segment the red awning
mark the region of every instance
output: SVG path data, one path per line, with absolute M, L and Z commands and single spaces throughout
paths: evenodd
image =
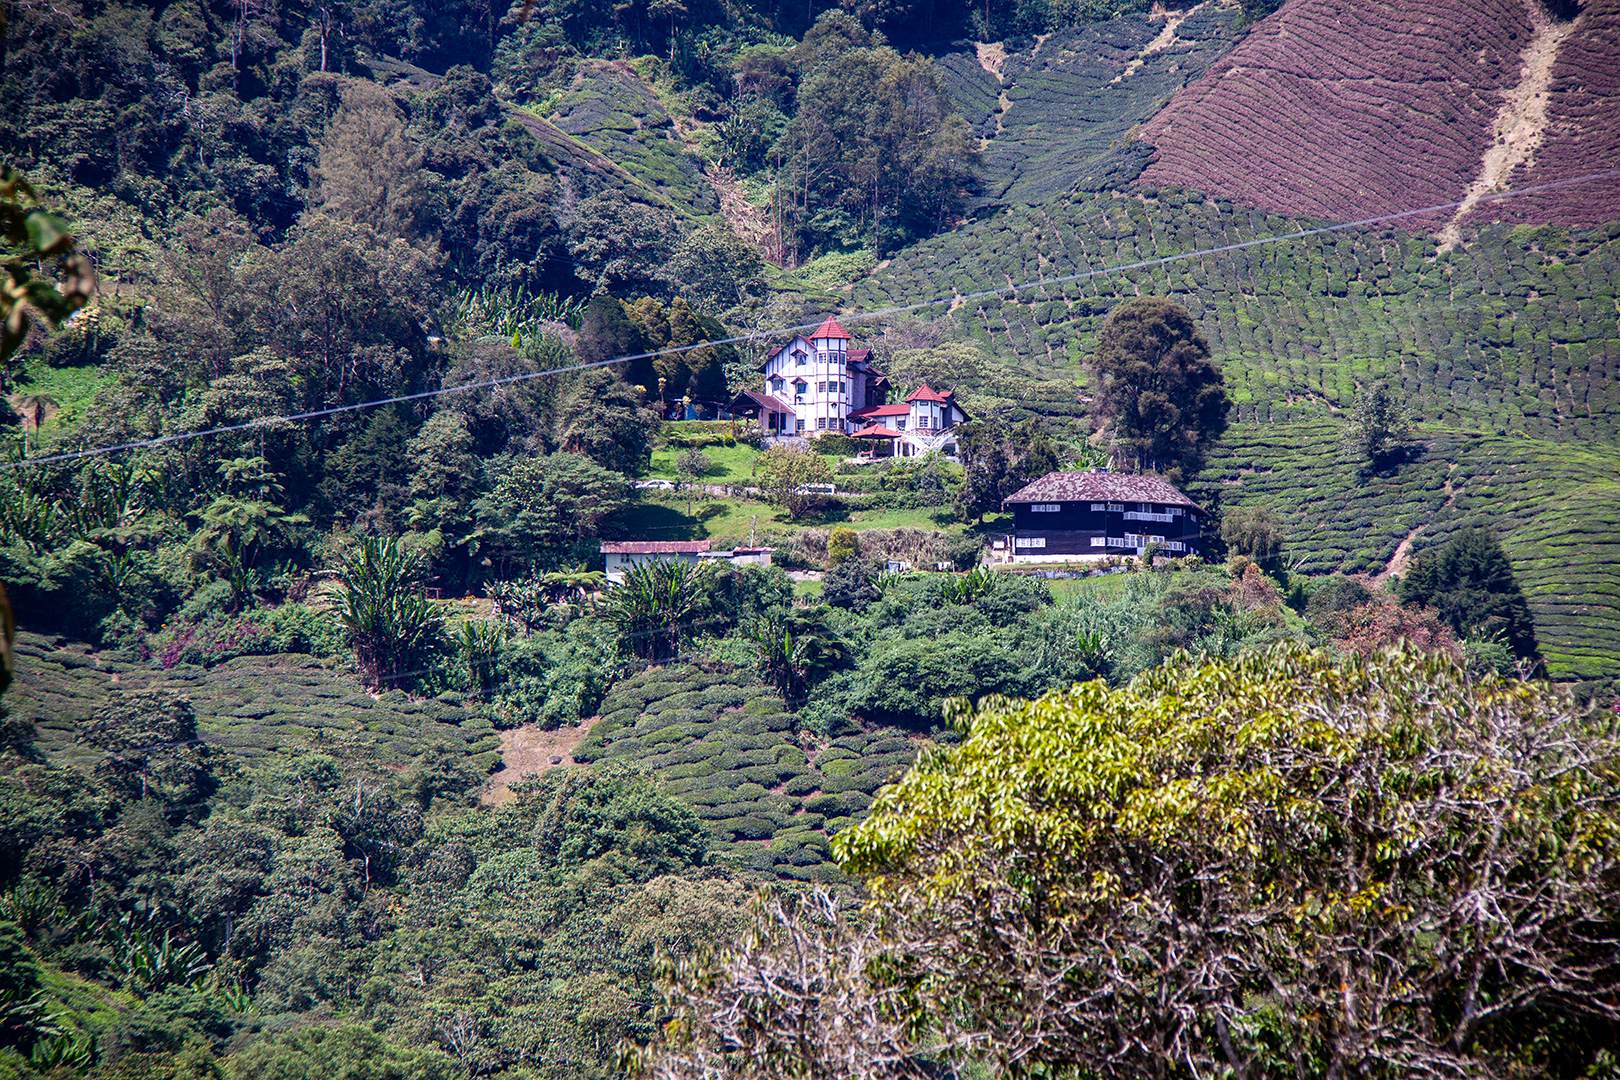
M 903 437 L 902 433 L 881 425 L 872 425 L 852 434 L 854 438 L 892 438 L 897 439 Z

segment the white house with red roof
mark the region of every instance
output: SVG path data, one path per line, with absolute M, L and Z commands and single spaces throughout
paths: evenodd
M 889 439 L 896 453 L 903 456 L 954 448 L 947 433 L 967 416 L 950 393 L 941 394 L 924 385 L 908 397 L 904 404 L 888 405 L 889 378 L 872 364 L 870 349 L 852 348 L 852 337 L 831 316 L 809 334 L 796 336 L 768 355 L 758 369 L 763 378 L 760 390 L 742 390 L 729 405 L 731 413 L 758 418 L 765 441 L 810 437 L 829 431 L 876 439 Z

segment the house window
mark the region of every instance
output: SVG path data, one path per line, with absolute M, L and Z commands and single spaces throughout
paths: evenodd
M 1061 508 L 1061 504 L 1032 504 L 1031 508 L 1033 512 L 1049 512 L 1053 513 L 1060 512 Z
M 1094 536 L 1090 538 L 1090 546 L 1095 547 L 1107 547 L 1107 538 L 1104 536 Z
M 1117 503 L 1109 502 L 1106 506 L 1107 511 L 1113 513 L 1123 513 L 1125 509 L 1124 503 Z
M 796 433 L 803 433 L 806 428 L 806 421 L 802 418 L 796 419 Z
M 817 383 L 817 393 L 825 393 L 827 390 L 828 384 L 824 381 Z
M 795 351 L 792 355 L 796 366 L 803 366 L 806 361 L 806 354 L 801 350 L 799 351 Z
M 902 432 L 906 430 L 906 419 L 897 419 L 896 424 L 896 429 Z
M 784 380 L 779 376 L 774 376 L 771 380 L 772 391 L 779 392 L 784 388 Z
M 823 417 L 817 417 L 817 430 L 825 430 L 827 426 L 827 418 Z
M 1046 546 L 1046 537 L 1015 537 L 1015 547 L 1024 549 L 1043 548 Z
M 1173 516 L 1184 516 L 1184 508 L 1180 507 L 1171 507 L 1168 511 L 1169 514 Z
M 845 382 L 841 380 L 837 382 L 837 392 L 842 396 L 845 392 Z

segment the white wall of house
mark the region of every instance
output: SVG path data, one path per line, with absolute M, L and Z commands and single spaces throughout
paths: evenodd
M 697 553 L 609 553 L 604 556 L 606 579 L 613 584 L 622 584 L 625 572 L 630 568 L 658 562 L 697 563 L 699 557 Z
M 764 372 L 764 392 L 793 407 L 792 430 L 783 433 L 810 436 L 825 430 L 848 431 L 847 413 L 864 405 L 866 390 L 866 373 L 850 370 L 847 357 L 848 340 L 840 338 L 807 339 L 801 336 L 796 338 L 768 359 Z

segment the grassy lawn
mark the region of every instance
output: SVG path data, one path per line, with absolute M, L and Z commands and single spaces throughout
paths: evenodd
M 716 445 L 703 448 L 703 453 L 711 460 L 711 467 L 702 480 L 711 483 L 738 483 L 751 480 L 754 461 L 760 456 L 760 451 L 754 447 L 739 445 L 728 447 Z M 675 467 L 678 456 L 686 451 L 682 448 L 673 447 L 653 452 L 650 468 L 646 476 L 673 480 L 680 479 Z
M 787 513 L 761 501 L 693 495 L 689 498 L 678 492 L 642 491 L 622 519 L 625 535 L 638 539 L 667 540 L 710 539 L 716 548 L 725 549 L 748 541 L 751 529 L 758 543 L 772 543 L 801 530 L 842 525 L 858 530 L 911 528 L 942 531 L 954 535 L 969 531 L 994 532 L 1003 515 L 988 515 L 982 530 L 974 530 L 959 521 L 952 521 L 948 508 L 931 509 L 850 511 L 837 507 L 826 515 L 808 516 L 796 522 L 789 521 Z
M 1122 592 L 1131 577 L 1130 573 L 1114 573 L 1082 578 L 1049 580 L 1048 584 L 1055 600 L 1059 602 L 1086 597 L 1097 599 L 1108 599 Z
M 94 366 L 52 368 L 37 357 L 32 357 L 20 367 L 16 384 L 13 389 L 13 401 L 20 401 L 22 397 L 41 394 L 54 399 L 58 404 L 48 410 L 41 434 L 47 444 L 81 419 L 102 381 L 100 369 Z

